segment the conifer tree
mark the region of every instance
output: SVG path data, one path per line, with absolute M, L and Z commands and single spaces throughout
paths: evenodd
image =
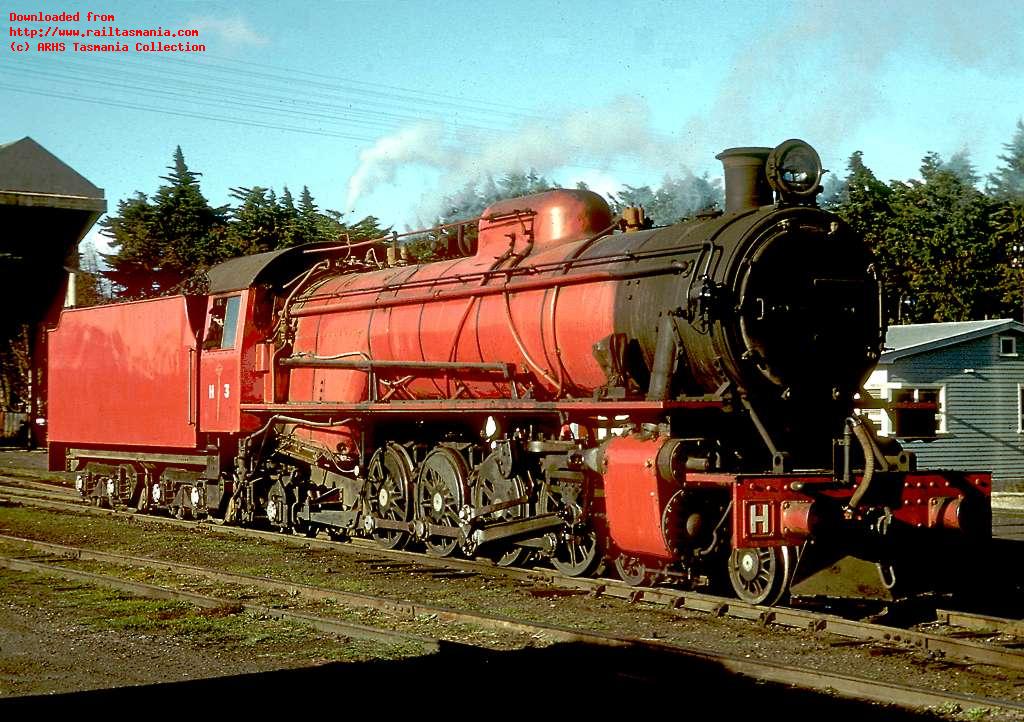
M 175 151 L 169 174 L 160 178 L 166 182 L 157 191 L 152 200 L 140 192 L 130 199 L 119 201 L 117 214 L 101 222 L 101 233 L 111 239 L 110 244 L 115 253 L 103 255 L 108 269 L 104 274 L 114 285 L 118 296 L 122 298 L 138 298 L 159 295 L 169 292 L 207 267 L 228 257 L 230 253 L 225 241 L 225 209 L 211 207 L 199 188 L 199 174 L 189 170 L 179 145 Z
M 996 200 L 1020 204 L 1024 204 L 1024 120 L 1018 120 L 1015 132 L 1010 142 L 1004 144 L 1005 153 L 999 156 L 1002 164 L 996 171 L 988 176 L 987 192 Z

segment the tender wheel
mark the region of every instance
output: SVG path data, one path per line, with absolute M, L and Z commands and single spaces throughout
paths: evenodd
M 274 528 L 282 532 L 290 530 L 291 526 L 290 520 L 288 492 L 281 483 L 277 482 L 267 491 L 267 495 L 263 505 L 263 510 L 268 524 Z
M 429 453 L 421 464 L 416 485 L 417 514 L 421 522 L 432 525 L 448 527 L 457 530 L 459 526 L 459 513 L 464 503 L 464 490 L 468 469 L 460 454 L 451 448 L 441 446 Z M 435 556 L 450 556 L 459 549 L 459 537 L 428 533 L 424 540 L 428 554 Z
M 150 497 L 149 486 L 145 482 L 141 482 L 139 491 L 135 506 L 136 512 L 141 513 L 146 513 L 149 511 L 150 501 Z
M 733 549 L 728 561 L 728 575 L 734 591 L 742 601 L 753 604 L 770 606 L 779 602 L 787 592 L 795 567 L 795 552 L 792 547 L 767 547 Z
M 374 516 L 381 519 L 392 521 L 409 522 L 412 517 L 412 505 L 410 501 L 410 493 L 413 470 L 413 464 L 406 450 L 398 444 L 391 443 L 377 450 L 371 459 L 367 470 L 371 511 Z M 391 529 L 375 529 L 373 533 L 377 544 L 388 549 L 401 549 L 407 546 L 411 538 L 408 532 Z
M 638 557 L 623 553 L 615 557 L 614 566 L 619 578 L 631 586 L 650 586 L 654 583 L 655 575 L 645 564 L 643 560 Z

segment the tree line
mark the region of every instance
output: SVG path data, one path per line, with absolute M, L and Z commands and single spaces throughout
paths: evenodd
M 820 204 L 844 218 L 872 249 L 886 284 L 886 302 L 890 323 L 956 321 L 1000 317 L 1020 317 L 1024 294 L 1024 123 L 1019 121 L 996 170 L 982 178 L 965 150 L 945 159 L 933 151 L 923 155 L 919 179 L 883 182 L 872 172 L 860 151 L 851 154 L 844 177 L 828 176 Z M 213 208 L 199 189 L 200 174 L 189 169 L 179 146 L 163 182 L 152 196 L 137 192 L 101 223 L 101 233 L 109 239 L 111 253 L 85 252 L 82 269 L 93 272 L 78 286 L 83 303 L 145 297 L 183 291 L 200 291 L 204 269 L 229 258 L 306 243 L 347 237 L 354 241 L 378 238 L 392 230 L 373 215 L 348 225 L 338 212 L 318 207 L 306 186 L 296 200 L 286 186 L 280 195 L 266 187 L 232 188 L 229 194 L 236 204 Z M 628 186 L 606 196 L 615 214 L 630 205 L 641 205 L 657 224 L 669 224 L 722 205 L 722 184 L 705 176 L 665 176 L 659 186 Z M 531 169 L 476 181 L 443 198 L 437 224 L 474 218 L 495 201 L 544 191 L 557 185 Z M 443 257 L 446 251 L 435 235 L 408 238 L 406 250 L 411 259 L 425 261 Z
M 111 253 L 96 253 L 95 249 L 84 249 L 81 265 L 86 277 L 78 288 L 81 306 L 103 301 L 145 298 L 175 292 L 202 292 L 205 269 L 227 259 L 318 241 L 334 241 L 346 236 L 354 241 L 376 238 L 387 232 L 373 215 L 347 225 L 337 211 L 319 208 L 305 185 L 297 201 L 286 186 L 279 197 L 273 189 L 263 187 L 231 188 L 229 194 L 236 204 L 213 208 L 199 188 L 200 173 L 190 170 L 179 145 L 163 183 L 151 197 L 141 191 L 118 203 L 117 211 L 100 222 L 100 233 L 108 239 Z
M 881 182 L 871 170 L 858 150 L 849 158 L 846 177 L 828 184 L 822 205 L 840 215 L 863 237 L 873 251 L 885 279 L 886 303 L 890 323 L 916 323 L 978 320 L 988 318 L 1021 318 L 1024 280 L 1024 122 L 1018 121 L 1014 134 L 999 157 L 999 166 L 983 180 L 965 150 L 945 159 L 932 151 L 922 157 L 919 180 Z

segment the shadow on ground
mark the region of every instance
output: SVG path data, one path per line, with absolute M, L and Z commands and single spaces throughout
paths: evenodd
M 221 710 L 233 712 L 254 711 L 263 716 L 278 709 L 300 714 L 323 711 L 336 715 L 359 712 L 373 716 L 413 710 L 435 717 L 472 718 L 486 712 L 487 716 L 545 718 L 552 712 L 602 711 L 606 715 L 643 715 L 662 710 L 691 720 L 694 713 L 752 713 L 756 719 L 794 718 L 798 715 L 833 715 L 832 719 L 863 719 L 880 714 L 888 721 L 935 719 L 927 714 L 768 683 L 760 683 L 729 672 L 716 663 L 643 650 L 606 648 L 580 644 L 565 644 L 539 649 L 492 653 L 450 644 L 437 654 L 403 660 L 329 664 L 312 668 L 47 696 L 17 698 L 0 701 L 3 713 L 71 709 L 148 715 L 161 710 L 168 714 Z

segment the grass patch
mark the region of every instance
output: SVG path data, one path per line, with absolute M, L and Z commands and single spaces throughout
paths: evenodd
M 108 632 L 172 639 L 181 644 L 206 650 L 214 649 L 229 655 L 278 659 L 285 661 L 352 661 L 366 659 L 389 659 L 407 656 L 409 651 L 373 643 L 354 644 L 350 641 L 326 637 L 304 626 L 244 612 L 241 605 L 229 603 L 213 608 L 201 608 L 185 602 L 147 599 L 87 584 L 71 583 L 29 573 L 0 570 L 0 600 L 12 605 L 46 610 L 50 617 L 72 625 L 83 634 Z

